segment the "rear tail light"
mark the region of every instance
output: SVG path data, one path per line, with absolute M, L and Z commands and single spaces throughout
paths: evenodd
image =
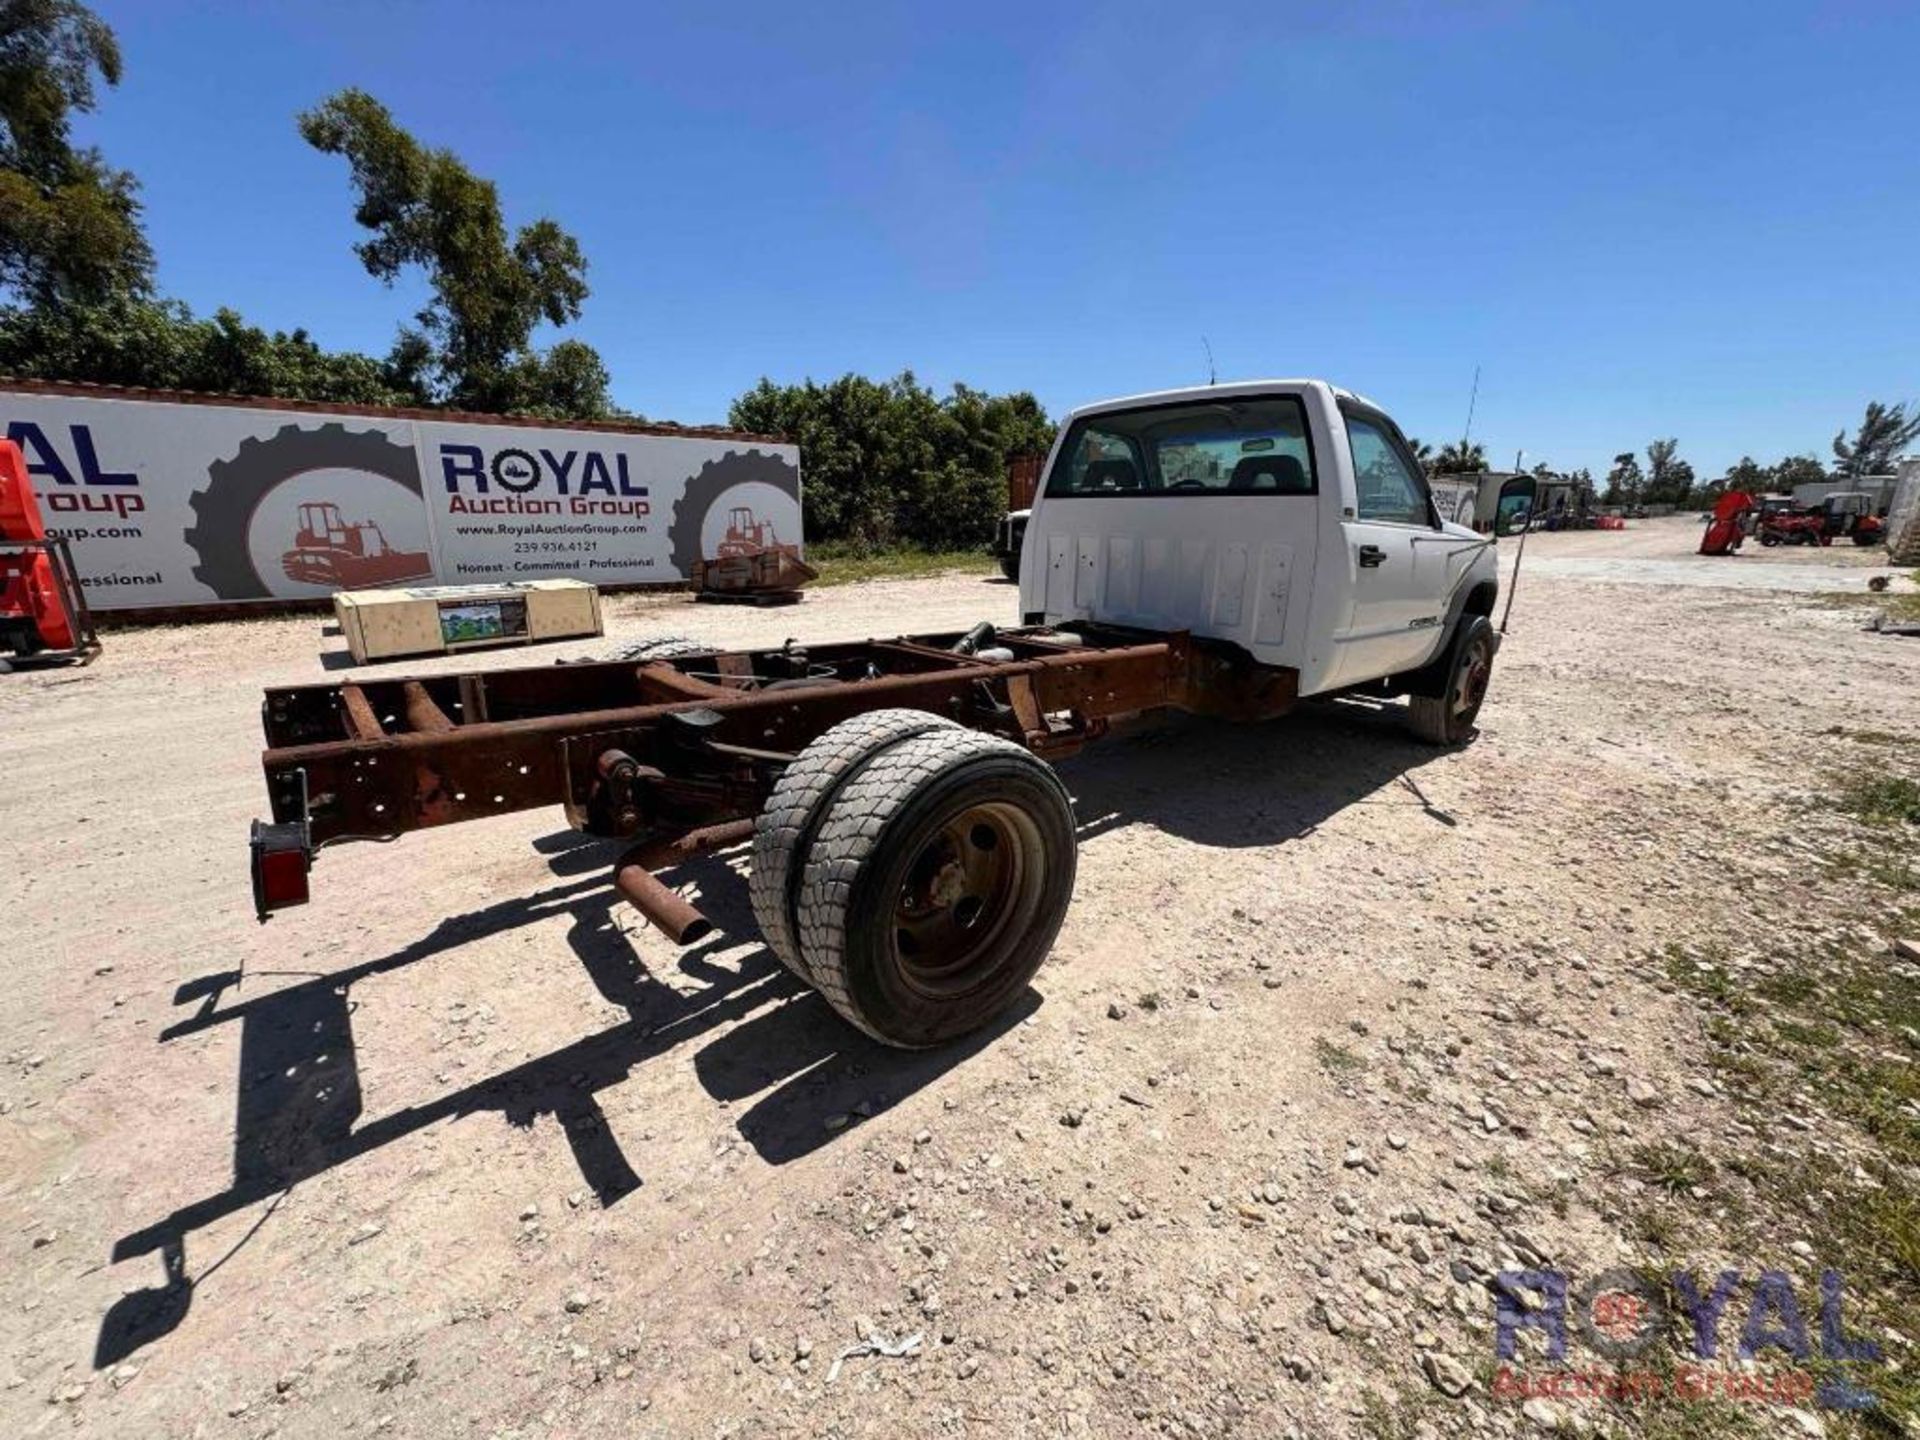
M 308 874 L 312 858 L 306 824 L 297 822 L 275 824 L 255 820 L 252 825 L 250 843 L 252 885 L 257 915 L 263 923 L 272 911 L 306 903 L 309 898 Z

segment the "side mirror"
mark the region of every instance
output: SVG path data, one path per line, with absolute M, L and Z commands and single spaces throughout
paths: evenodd
M 1529 526 L 1536 507 L 1538 492 L 1538 480 L 1531 476 L 1519 476 L 1502 483 L 1498 498 L 1494 526 L 1495 536 L 1506 536 L 1524 532 Z

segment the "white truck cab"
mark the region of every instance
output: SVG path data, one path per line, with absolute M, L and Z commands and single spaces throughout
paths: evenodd
M 1243 381 L 1124 397 L 1078 408 L 1065 421 L 1048 461 L 1020 551 L 1021 608 L 1029 622 L 1069 627 L 1077 620 L 1190 634 L 1235 645 L 1260 665 L 1295 670 L 1300 696 L 1367 687 L 1415 696 L 1416 728 L 1442 742 L 1462 739 L 1480 705 L 1497 640 L 1489 623 L 1498 586 L 1493 537 L 1439 519 L 1423 473 L 1395 422 L 1370 401 L 1321 380 Z M 1444 701 L 1454 724 L 1421 723 L 1421 701 Z

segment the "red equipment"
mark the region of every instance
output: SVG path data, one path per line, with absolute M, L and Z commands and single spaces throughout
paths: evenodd
M 1730 490 L 1719 498 L 1698 552 L 1703 555 L 1725 555 L 1733 553 L 1741 538 L 1741 516 L 1755 505 L 1753 497 L 1744 491 Z
M 85 664 L 99 653 L 100 647 L 65 537 L 47 535 L 19 446 L 0 439 L 0 648 L 24 660 L 47 661 L 73 659 Z
M 1885 543 L 1885 526 L 1876 513 L 1873 499 L 1864 492 L 1834 492 L 1824 497 L 1813 514 L 1821 526 L 1820 544 L 1826 545 L 1839 536 L 1850 537 L 1854 546 L 1865 547 Z
M 345 522 L 336 503 L 312 502 L 299 505 L 299 526 L 294 547 L 282 556 L 282 567 L 290 580 L 349 589 L 429 577 L 433 569 L 425 552 L 401 552 L 390 548 L 379 526 L 370 520 L 352 524 Z
M 1775 511 L 1761 516 L 1757 537 L 1763 546 L 1772 547 L 1784 544 L 1803 545 L 1817 545 L 1826 543 L 1823 518 L 1818 514 L 1792 511 Z

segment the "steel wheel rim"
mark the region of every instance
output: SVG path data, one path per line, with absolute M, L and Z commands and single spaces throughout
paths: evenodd
M 1492 658 L 1491 650 L 1482 637 L 1474 641 L 1463 656 L 1453 698 L 1453 713 L 1457 716 L 1466 715 L 1476 710 L 1483 701 L 1489 687 Z
M 893 902 L 892 949 L 899 973 L 910 988 L 928 998 L 948 998 L 973 989 L 991 977 L 1037 910 L 1044 886 L 1043 846 L 1038 825 L 1018 807 L 1001 802 L 961 806 L 932 830 L 907 868 Z

